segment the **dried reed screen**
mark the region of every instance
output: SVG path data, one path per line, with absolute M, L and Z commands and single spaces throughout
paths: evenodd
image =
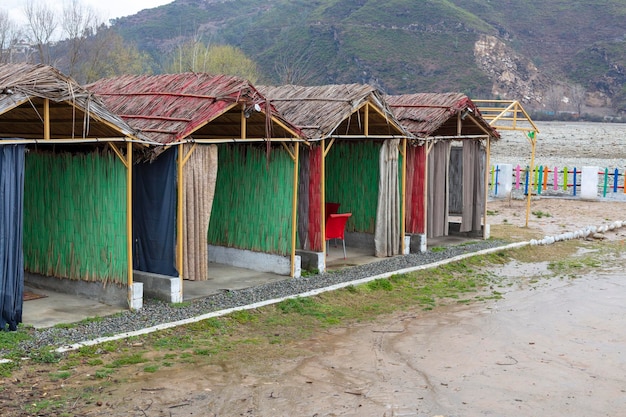
M 268 158 L 265 145 L 228 145 L 219 146 L 219 167 L 213 207 L 211 214 L 208 236 L 208 242 L 213 245 L 231 247 L 275 254 L 286 255 L 291 252 L 291 219 L 293 188 L 293 177 L 294 163 L 286 151 L 281 147 L 273 147 Z
M 35 273 L 77 280 L 120 283 L 127 283 L 126 189 L 126 169 L 116 156 L 106 153 L 71 154 L 67 153 L 44 153 L 32 151 L 26 154 L 24 205 L 24 250 L 25 270 Z
M 326 201 L 340 203 L 339 212 L 351 212 L 352 214 L 346 226 L 347 231 L 375 233 L 376 214 L 378 201 L 379 173 L 379 158 L 381 143 L 367 142 L 363 141 L 353 142 L 341 141 L 334 144 L 331 148 L 326 159 Z
M 184 166 L 184 204 L 183 208 L 184 232 L 184 257 L 183 274 L 186 279 L 193 280 L 208 280 L 208 258 L 207 235 L 214 196 L 218 166 L 218 150 L 217 145 L 197 145 Z M 185 154 L 190 151 L 191 145 L 185 145 Z

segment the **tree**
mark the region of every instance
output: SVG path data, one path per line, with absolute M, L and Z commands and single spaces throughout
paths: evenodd
M 27 21 L 27 30 L 35 43 L 39 53 L 40 63 L 51 65 L 50 52 L 50 44 L 52 40 L 58 24 L 56 15 L 53 9 L 44 3 L 35 3 L 34 0 L 28 0 L 24 10 Z
M 66 54 L 67 60 L 67 74 L 74 77 L 82 57 L 86 55 L 86 47 L 89 36 L 95 35 L 98 27 L 102 25 L 93 9 L 84 5 L 77 0 L 69 0 L 64 3 L 61 22 L 61 27 L 66 38 L 67 50 Z
M 274 59 L 274 71 L 277 77 L 278 83 L 282 85 L 287 84 L 305 84 L 308 80 L 312 78 L 312 73 L 308 68 L 310 61 L 310 55 L 305 52 L 303 52 L 296 56 L 284 53 Z
M 553 111 L 555 116 L 560 112 L 562 103 L 563 103 L 564 91 L 563 87 L 559 85 L 554 84 L 549 87 L 545 94 L 544 102 L 548 109 L 549 110 Z
M 128 74 L 136 75 L 150 73 L 152 72 L 152 61 L 147 53 L 139 51 L 135 45 L 125 43 L 121 36 L 113 30 L 102 25 L 97 31 L 96 35 L 90 38 L 88 43 L 86 43 L 86 51 L 84 63 L 80 66 L 79 73 L 76 78 L 83 83 L 90 83 L 102 78 Z
M 19 32 L 15 23 L 11 21 L 7 12 L 3 10 L 0 10 L 0 63 L 8 63 L 13 62 L 13 48 L 19 38 Z
M 228 45 L 205 45 L 197 40 L 193 40 L 182 45 L 175 50 L 165 68 L 166 72 L 174 73 L 187 72 L 187 71 L 238 76 L 247 80 L 253 83 L 257 81 L 259 77 L 256 63 L 245 55 L 242 51 L 235 47 Z
M 585 98 L 586 94 L 585 88 L 579 84 L 574 84 L 571 89 L 571 95 L 572 103 L 575 107 L 579 117 L 581 116 L 582 108 L 585 102 Z

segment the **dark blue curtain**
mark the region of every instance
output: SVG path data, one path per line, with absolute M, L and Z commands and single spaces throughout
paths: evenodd
M 24 179 L 24 145 L 0 145 L 0 275 L 0 331 L 8 329 L 14 331 L 22 320 L 24 280 L 24 268 L 22 238 L 23 240 L 23 201 Z
M 171 148 L 161 154 L 155 161 L 137 164 L 133 168 L 133 222 L 134 262 L 133 269 L 170 276 L 179 276 L 175 266 L 176 212 L 177 183 L 176 178 L 176 159 L 177 153 L 175 148 Z

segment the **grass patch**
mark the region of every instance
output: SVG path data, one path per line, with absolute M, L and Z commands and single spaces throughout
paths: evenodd
M 544 217 L 549 218 L 553 216 L 549 213 L 538 210 L 536 211 L 532 211 L 531 213 L 538 218 L 542 218 Z
M 571 240 L 547 247 L 531 246 L 467 258 L 463 260 L 407 274 L 398 274 L 311 297 L 294 297 L 273 305 L 255 309 L 237 311 L 225 316 L 216 317 L 126 340 L 85 347 L 65 356 L 59 356 L 48 350 L 32 353 L 31 357 L 40 357 L 37 361 L 22 362 L 18 361 L 0 365 L 0 376 L 7 377 L 18 373 L 15 377 L 24 380 L 30 375 L 40 373 L 50 385 L 61 386 L 59 382 L 71 378 L 73 401 L 67 400 L 69 393 L 58 388 L 58 396 L 65 399 L 66 406 L 91 389 L 91 398 L 101 395 L 98 389 L 142 372 L 154 373 L 165 367 L 176 368 L 214 366 L 220 367 L 230 363 L 239 363 L 247 369 L 262 368 L 273 361 L 309 354 L 307 340 L 322 329 L 351 325 L 376 320 L 385 315 L 400 311 L 415 312 L 421 310 L 431 310 L 442 305 L 477 303 L 502 298 L 503 289 L 511 283 L 491 272 L 493 266 L 506 264 L 514 260 L 521 262 L 549 262 L 549 269 L 555 274 L 575 274 L 598 267 L 602 259 L 622 256 L 623 246 Z M 77 382 L 81 375 L 90 375 L 80 387 Z M 17 336 L 15 332 L 6 334 L 17 338 L 29 336 L 25 330 L 22 335 Z M 61 415 L 54 404 L 47 404 L 57 415 Z M 12 389 L 11 385 L 4 384 L 0 389 Z M 42 414 L 33 407 L 32 415 Z

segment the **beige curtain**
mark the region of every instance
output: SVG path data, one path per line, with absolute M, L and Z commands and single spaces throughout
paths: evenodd
M 480 231 L 482 222 L 481 220 L 484 210 L 484 196 L 485 152 L 480 142 L 476 140 L 467 140 L 463 142 L 463 205 L 460 232 Z
M 398 152 L 399 139 L 390 139 L 385 141 L 380 151 L 379 164 L 380 168 L 378 201 L 376 218 L 375 237 L 375 255 L 378 257 L 386 257 L 400 254 L 400 212 L 399 207 L 400 201 L 398 181 Z
M 428 156 L 428 184 L 427 207 L 427 237 L 448 236 L 448 176 L 451 142 L 447 141 L 439 141 L 434 144 Z
M 216 183 L 218 163 L 218 150 L 217 145 L 197 145 L 184 167 L 183 173 L 184 189 L 183 211 L 184 233 L 184 251 L 183 276 L 190 280 L 208 280 L 208 257 L 207 236 Z M 185 144 L 185 155 L 190 151 L 192 144 Z

